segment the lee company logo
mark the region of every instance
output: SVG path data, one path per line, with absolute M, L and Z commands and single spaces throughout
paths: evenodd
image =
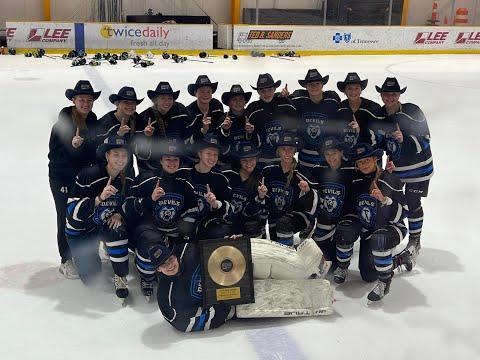
M 73 29 L 67 28 L 57 28 L 53 29 L 49 28 L 31 28 L 28 36 L 27 37 L 27 41 L 32 42 L 57 42 L 61 43 L 67 41 L 72 30 Z
M 456 44 L 480 44 L 480 32 L 460 32 L 457 37 L 455 41 Z
M 449 33 L 450 32 L 447 31 L 443 32 L 422 32 L 418 33 L 415 39 L 415 44 L 442 44 L 446 41 L 449 34 Z

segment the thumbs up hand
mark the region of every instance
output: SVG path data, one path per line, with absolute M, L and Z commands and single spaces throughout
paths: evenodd
M 99 197 L 101 201 L 105 201 L 107 199 L 111 196 L 117 193 L 118 190 L 112 185 L 111 186 L 112 179 L 113 178 L 109 177 L 108 181 L 102 192 Z
M 80 131 L 79 127 L 77 127 L 75 136 L 72 138 L 72 142 L 71 142 L 73 147 L 76 148 L 80 147 L 83 144 L 84 140 L 85 139 L 80 136 Z
M 153 134 L 155 129 L 154 128 L 151 124 L 151 118 L 149 118 L 148 121 L 147 125 L 144 130 L 144 133 L 147 137 L 151 137 Z
M 398 141 L 400 143 L 404 142 L 403 141 L 403 134 L 397 122 L 396 127 L 396 131 L 392 132 L 394 133 L 392 134 L 396 141 Z
M 155 187 L 152 193 L 151 197 L 154 202 L 158 201 L 161 197 L 165 195 L 165 191 L 164 190 L 160 185 L 159 181 L 158 179 Z

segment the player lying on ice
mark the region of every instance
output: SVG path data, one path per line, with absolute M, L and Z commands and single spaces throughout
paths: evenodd
M 167 321 L 178 330 L 183 332 L 200 331 L 217 328 L 231 318 L 276 317 L 288 317 L 331 314 L 333 297 L 329 282 L 322 279 L 306 279 L 315 273 L 320 273 L 319 268 L 322 261 L 322 254 L 313 240 L 306 240 L 296 250 L 266 239 L 251 239 L 254 278 L 267 280 L 254 280 L 255 303 L 235 306 L 223 303 L 213 305 L 207 308 L 202 307 L 203 295 L 200 259 L 197 245 L 191 243 L 181 244 L 171 249 L 161 245 L 152 246 L 149 252 L 151 261 L 158 274 L 158 283 L 157 298 L 160 310 Z

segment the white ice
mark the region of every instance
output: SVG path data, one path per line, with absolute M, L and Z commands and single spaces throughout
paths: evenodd
M 270 58 L 210 59 L 213 63 L 188 62 L 181 64 L 156 58 L 154 67 L 133 68 L 130 60 L 114 66 L 105 63 L 99 67 L 70 67 L 70 62 L 61 59 L 0 56 L 1 177 L 0 336 L 0 359 L 146 359 L 374 359 L 480 359 L 480 337 L 478 329 L 480 296 L 479 243 L 479 145 L 480 57 L 473 55 L 426 55 L 422 56 L 326 56 L 304 57 L 292 61 Z M 373 286 L 361 281 L 354 260 L 347 283 L 335 288 L 334 316 L 313 318 L 235 321 L 207 333 L 181 334 L 165 323 L 156 303 L 146 304 L 139 291 L 139 279 L 133 266 L 129 277 L 131 303 L 123 308 L 115 302 L 108 266 L 104 266 L 105 284 L 99 289 L 87 289 L 81 282 L 62 279 L 58 272 L 59 259 L 56 241 L 55 209 L 48 182 L 47 158 L 50 130 L 61 108 L 70 104 L 63 93 L 80 79 L 89 79 L 95 88 L 104 91 L 93 109 L 99 117 L 112 108 L 107 96 L 125 85 L 132 85 L 142 97 L 160 81 L 168 81 L 181 92 L 179 100 L 188 105 L 193 99 L 186 91 L 187 84 L 194 82 L 198 74 L 208 74 L 212 81 L 219 81 L 217 98 L 235 82 L 249 90 L 260 72 L 269 72 L 294 91 L 309 68 L 316 68 L 331 79 L 325 88 L 336 90 L 336 82 L 344 79 L 347 72 L 355 71 L 370 82 L 363 96 L 381 102 L 374 85 L 381 85 L 386 76 L 396 76 L 402 86 L 409 86 L 401 101 L 417 103 L 425 112 L 431 130 L 435 169 L 428 198 L 424 201 L 425 217 L 421 253 L 417 267 L 410 273 L 395 274 L 390 293 L 381 304 L 367 307 L 366 296 Z M 138 110 L 151 105 L 147 97 Z

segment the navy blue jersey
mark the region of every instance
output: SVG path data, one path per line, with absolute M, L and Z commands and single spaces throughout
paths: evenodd
M 412 183 L 424 181 L 430 179 L 433 175 L 433 159 L 430 144 L 430 134 L 427 122 L 425 116 L 418 106 L 410 103 L 400 104 L 399 110 L 391 116 L 384 113 L 387 121 L 398 124 L 403 134 L 403 142 L 398 145 L 400 148 L 398 155 L 391 158 L 395 165 L 394 173 L 405 183 Z
M 340 106 L 337 113 L 337 117 L 347 120 L 352 121 L 354 115 L 356 120 L 359 125 L 360 131 L 356 140 L 356 142 L 361 143 L 367 143 L 372 144 L 372 142 L 369 130 L 369 125 L 371 121 L 382 117 L 381 112 L 381 106 L 375 102 L 365 98 L 361 97 L 361 103 L 359 108 L 354 112 L 352 110 L 347 99 L 341 102 Z M 345 141 L 350 147 L 355 144 Z
M 261 179 L 259 175 L 251 175 L 253 184 L 250 187 L 248 182 L 250 179 L 243 181 L 238 172 L 231 170 L 226 170 L 222 172 L 228 179 L 232 192 L 231 204 L 233 208 L 232 223 L 233 233 L 242 233 L 241 225 L 249 218 L 258 218 L 265 210 L 265 199 L 261 200 L 258 196 L 258 190 L 259 182 Z
M 189 139 L 192 134 L 189 130 L 193 120 L 184 105 L 175 101 L 173 105 L 166 114 L 162 114 L 151 106 L 139 114 L 137 127 L 142 133 L 138 133 L 136 144 L 137 162 L 140 169 L 145 170 L 152 170 L 158 167 L 158 163 L 161 156 L 160 141 L 164 139 L 175 139 L 183 144 Z M 144 129 L 148 124 L 149 118 L 151 121 L 151 126 L 155 129 L 152 136 L 148 137 L 143 133 Z M 143 155 L 141 158 L 139 155 Z
M 317 166 L 311 169 L 312 177 L 317 184 L 316 187 L 318 192 L 319 202 L 317 213 L 317 221 L 320 223 L 325 225 L 336 224 L 340 218 L 344 215 L 344 207 L 347 200 L 352 181 L 356 174 L 355 168 L 346 166 L 343 163 L 340 168 L 334 170 L 329 167 Z
M 357 177 L 352 181 L 352 185 L 347 204 L 346 214 L 357 217 L 364 228 L 370 231 L 392 224 L 404 226 L 403 221 L 406 216 L 407 210 L 405 196 L 402 189 L 403 185 L 398 177 L 384 170 L 376 181 L 378 187 L 384 196 L 390 199 L 389 204 L 384 205 L 371 195 L 371 187 L 376 175 L 375 173 L 365 175 L 359 172 L 357 173 Z
M 317 193 L 315 189 L 316 183 L 310 179 L 309 175 L 297 169 L 293 170 L 293 175 L 288 186 L 287 184 L 289 172 L 284 173 L 280 164 L 265 166 L 261 174 L 265 179 L 265 184 L 268 190 L 266 200 L 266 204 L 268 212 L 268 218 L 274 220 L 289 212 L 295 211 L 304 212 L 313 216 L 316 210 L 318 203 Z M 301 180 L 307 181 L 310 185 L 311 191 L 315 193 L 315 197 L 307 197 L 300 189 L 298 185 Z
M 294 92 L 289 96 L 297 109 L 299 116 L 299 132 L 303 147 L 299 151 L 299 161 L 302 165 L 311 167 L 323 163 L 323 157 L 318 151 L 323 139 L 327 136 L 331 135 L 332 129 L 328 126 L 334 118 L 339 106 L 340 99 L 337 93 L 333 91 L 325 91 L 323 95 L 323 99 L 318 103 L 313 102 L 309 96 L 308 91 L 301 89 Z
M 152 220 L 157 226 L 159 230 L 166 234 L 173 233 L 177 230 L 177 224 L 178 220 L 183 219 L 189 222 L 194 222 L 198 216 L 198 198 L 194 191 L 193 186 L 187 181 L 178 177 L 157 171 L 147 171 L 138 175 L 135 180 L 135 184 L 131 189 L 131 195 L 126 201 L 126 210 L 127 214 L 130 218 L 145 217 Z M 152 193 L 158 183 L 166 193 L 155 202 L 151 198 Z
M 158 278 L 157 300 L 161 311 L 165 319 L 170 322 L 187 319 L 195 317 L 198 310 L 202 306 L 203 298 L 203 293 L 201 277 L 201 268 L 198 249 L 193 243 L 176 245 L 175 252 L 180 265 L 179 273 L 173 276 L 160 275 Z
M 246 110 L 246 115 L 248 116 L 250 123 L 254 125 L 255 129 L 254 134 L 258 134 L 260 141 L 260 158 L 271 159 L 276 157 L 276 146 L 281 132 L 287 130 L 296 132 L 298 127 L 297 111 L 290 99 L 275 94 L 275 96 L 270 103 L 266 103 L 261 100 L 254 101 L 249 104 Z
M 120 174 L 110 183 L 119 191 L 106 199 L 97 206 L 95 206 L 95 198 L 100 195 L 107 184 L 110 177 L 104 165 L 99 164 L 84 168 L 78 175 L 74 186 L 67 203 L 66 234 L 72 237 L 82 235 L 93 230 L 97 227 L 104 227 L 109 217 L 115 213 L 120 213 L 125 220 L 125 213 L 123 207 L 125 198 L 131 194 L 131 190 L 134 180 L 128 176 L 124 176 L 123 180 Z
M 187 106 L 187 110 L 190 115 L 192 119 L 192 123 L 188 126 L 187 130 L 192 134 L 188 140 L 192 145 L 196 141 L 204 137 L 204 135 L 201 131 L 203 124 L 202 120 L 203 120 L 204 115 L 199 108 L 196 100 Z M 221 131 L 221 125 L 223 122 L 225 117 L 222 103 L 218 99 L 212 98 L 209 104 L 209 108 L 208 110 L 207 117 L 211 117 L 211 123 L 209 127 L 208 133 L 212 133 L 218 136 L 222 136 Z
M 194 191 L 199 199 L 199 217 L 205 219 L 221 219 L 228 221 L 233 213 L 233 209 L 231 205 L 231 190 L 227 178 L 222 174 L 212 170 L 207 173 L 200 173 L 194 168 L 180 168 L 176 173 L 177 177 L 187 180 L 194 187 Z M 216 209 L 211 208 L 211 207 L 204 197 L 207 192 L 207 184 L 210 188 L 210 191 L 216 196 L 219 207 Z
M 84 141 L 80 147 L 76 148 L 72 147 L 72 140 L 76 133 L 77 128 L 72 118 L 72 113 L 74 106 L 62 108 L 57 121 L 52 128 L 49 144 L 49 152 L 48 156 L 49 162 L 49 176 L 54 179 L 62 181 L 73 182 L 79 171 L 84 167 L 96 163 L 96 150 L 98 143 L 99 123 L 95 114 L 91 112 L 88 114 L 85 122 L 86 128 L 80 129 L 80 136 L 84 138 Z

